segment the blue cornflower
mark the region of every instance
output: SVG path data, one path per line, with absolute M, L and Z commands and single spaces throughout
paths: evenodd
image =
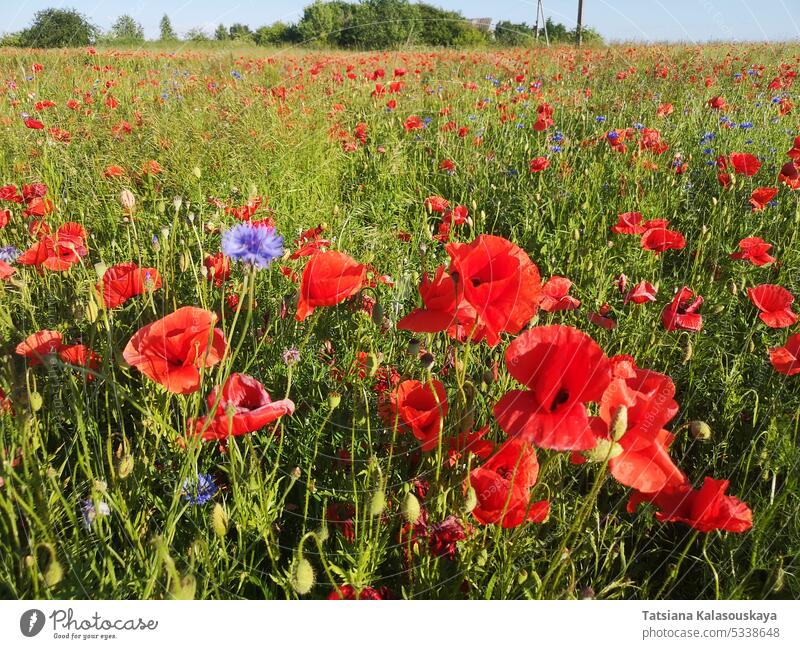
M 711 148 L 705 148 L 703 151 L 704 154 L 708 155 L 712 155 L 713 153 L 713 149 Z
M 202 505 L 208 502 L 217 492 L 218 488 L 209 474 L 198 474 L 196 481 L 186 478 L 183 483 L 181 493 L 184 500 L 189 503 L 195 505 Z
M 595 119 L 597 123 L 602 123 L 606 121 L 606 117 L 601 115 L 595 117 Z
M 102 501 L 98 502 L 97 508 L 91 499 L 85 499 L 80 502 L 81 517 L 83 525 L 86 529 L 90 529 L 99 514 L 101 516 L 106 516 L 110 515 L 110 508 L 108 504 Z
M 0 248 L 0 260 L 1 260 L 7 263 L 12 263 L 20 256 L 21 252 L 18 248 L 10 245 L 2 248 Z
M 242 79 L 242 75 L 237 71 L 236 70 L 232 70 L 231 73 L 231 77 L 232 75 L 235 79 L 240 80 Z
M 742 129 L 748 129 L 753 128 L 753 123 L 751 122 L 743 122 L 739 124 L 739 128 Z
M 638 130 L 642 130 L 644 127 L 645 126 L 641 123 L 638 122 L 634 124 L 634 128 L 635 128 Z
M 560 153 L 562 150 L 560 146 L 556 145 L 555 145 L 551 147 L 551 151 L 552 151 L 556 153 Z
M 433 118 L 431 117 L 424 117 L 423 120 L 422 120 L 426 127 L 433 121 Z
M 554 142 L 561 142 L 564 138 L 563 132 L 557 131 L 551 136 L 551 140 Z
M 273 260 L 282 256 L 284 252 L 283 237 L 276 233 L 275 228 L 267 226 L 256 226 L 249 223 L 241 223 L 223 233 L 221 249 L 224 254 L 232 259 L 261 268 L 267 268 Z

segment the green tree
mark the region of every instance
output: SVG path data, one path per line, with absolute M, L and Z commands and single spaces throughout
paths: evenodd
M 165 14 L 162 18 L 160 22 L 160 40 L 165 41 L 170 41 L 177 40 L 177 35 L 174 30 L 171 23 L 169 17 Z
M 244 41 L 253 41 L 254 39 L 253 34 L 249 26 L 239 23 L 232 24 L 229 29 L 229 36 L 231 40 Z
M 228 40 L 229 38 L 229 33 L 227 29 L 223 24 L 219 24 L 215 31 L 214 38 L 219 41 Z
M 254 34 L 254 39 L 257 44 L 262 46 L 286 43 L 293 43 L 296 39 L 296 28 L 281 22 L 277 22 L 271 25 L 259 27 Z
M 360 5 L 354 5 L 344 2 L 324 2 L 316 0 L 313 4 L 305 7 L 303 15 L 297 26 L 297 30 L 300 40 L 305 43 L 328 45 L 341 45 L 347 40 L 342 31 L 349 19 L 357 10 Z
M 535 29 L 525 23 L 514 23 L 510 21 L 500 21 L 495 25 L 494 34 L 495 40 L 498 44 L 509 47 L 522 47 L 530 45 L 535 38 Z
M 210 39 L 207 33 L 200 27 L 191 28 L 186 34 L 184 39 L 195 42 L 200 42 L 209 41 Z
M 83 15 L 72 9 L 60 9 L 50 8 L 36 12 L 31 26 L 19 33 L 20 41 L 23 47 L 46 48 L 85 46 L 94 42 L 98 34 L 98 29 Z
M 111 35 L 114 40 L 130 42 L 144 42 L 144 31 L 142 27 L 134 18 L 129 15 L 122 15 L 116 20 L 111 29 Z

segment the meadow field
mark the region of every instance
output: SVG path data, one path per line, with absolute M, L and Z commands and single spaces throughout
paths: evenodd
M 0 596 L 7 598 L 456 598 L 795 598 L 800 596 L 800 332 L 794 296 L 800 293 L 800 106 L 794 106 L 800 45 L 734 45 L 369 52 L 205 48 L 0 50 Z

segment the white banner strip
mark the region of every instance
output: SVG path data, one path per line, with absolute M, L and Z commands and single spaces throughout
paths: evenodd
M 489 649 L 504 646 L 532 647 L 541 646 L 613 647 L 617 649 L 646 646 L 717 647 L 800 647 L 800 601 L 713 602 L 673 601 L 583 601 L 501 602 L 453 601 L 275 602 L 253 601 L 76 601 L 70 602 L 0 601 L 0 636 L 3 647 L 87 646 L 99 643 L 117 648 L 156 646 L 187 647 L 193 641 L 200 647 L 230 647 L 253 641 L 264 647 L 316 647 L 352 649 L 374 643 L 376 647 L 448 647 Z

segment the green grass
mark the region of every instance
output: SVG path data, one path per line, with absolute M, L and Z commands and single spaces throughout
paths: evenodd
M 717 45 L 703 48 L 663 47 L 424 53 L 153 51 L 48 52 L 2 50 L 1 77 L 17 84 L 0 95 L 0 185 L 44 182 L 57 209 L 47 222 L 79 221 L 89 232 L 88 255 L 64 274 L 23 268 L 0 286 L 0 383 L 15 411 L 0 416 L 0 596 L 11 598 L 292 598 L 291 572 L 300 542 L 318 577 L 311 597 L 326 597 L 336 583 L 387 587 L 407 598 L 577 598 L 593 591 L 598 598 L 793 598 L 800 595 L 800 378 L 778 374 L 770 366 L 766 348 L 784 344 L 787 331 L 765 328 L 746 295 L 747 286 L 776 282 L 800 296 L 799 196 L 781 185 L 777 206 L 754 214 L 747 201 L 754 186 L 771 186 L 797 131 L 797 111 L 780 119 L 767 86 L 783 63 L 797 67 L 798 46 Z M 360 351 L 374 354 L 404 377 L 422 379 L 427 371 L 406 351 L 411 336 L 392 325 L 418 304 L 418 280 L 447 259 L 422 200 L 433 193 L 469 207 L 472 222 L 455 233 L 465 243 L 482 233 L 501 234 L 525 249 L 544 277 L 569 276 L 582 306 L 578 311 L 538 315 L 538 324 L 563 323 L 588 331 L 608 355 L 630 353 L 640 365 L 672 376 L 681 410 L 668 427 L 676 436 L 671 455 L 696 484 L 706 475 L 731 480 L 730 492 L 749 503 L 755 520 L 751 532 L 698 534 L 682 524 L 658 523 L 649 507 L 632 516 L 624 509 L 630 491 L 608 479 L 584 508 L 599 466 L 570 464 L 568 454 L 538 451 L 543 470 L 533 496 L 551 499 L 550 520 L 509 530 L 479 525 L 462 509 L 466 465 L 437 471 L 436 454 L 414 455 L 407 436 L 393 434 L 379 418 L 371 377 L 336 380 L 331 365 L 346 373 Z M 237 358 L 206 373 L 199 393 L 173 396 L 122 361 L 121 351 L 137 329 L 185 305 L 223 309 L 224 293 L 202 278 L 203 256 L 219 251 L 220 231 L 235 221 L 207 201 L 213 196 L 236 205 L 263 194 L 289 250 L 300 231 L 324 222 L 333 246 L 396 280 L 372 290 L 391 326 L 383 328 L 349 304 L 321 310 L 302 324 L 293 320 L 296 287 L 274 267 L 256 274 L 255 309 L 235 322 L 226 306 L 223 321 L 232 348 L 243 342 Z M 278 399 L 288 392 L 298 409 L 278 425 L 232 441 L 223 455 L 214 444 L 181 446 L 187 419 L 204 413 L 207 392 L 230 370 L 252 374 Z M 431 522 L 455 515 L 474 528 L 452 561 L 400 545 L 400 503 L 418 476 L 431 482 L 425 504 Z M 503 366 L 501 346 L 472 345 L 464 376 L 475 387 L 470 416 L 500 442 L 490 408 L 513 383 Z M 82 341 L 104 357 L 96 381 L 58 361 L 30 369 L 14 351 L 18 342 L 39 329 L 58 329 L 70 343 Z M 128 261 L 159 269 L 164 287 L 112 311 L 98 310 L 93 296 L 99 268 Z M 639 248 L 638 238 L 610 235 L 617 213 L 636 210 L 651 218 L 666 218 L 686 236 L 687 248 L 658 256 Z M 618 154 L 596 138 L 639 122 L 659 130 L 671 149 L 661 156 Z M 666 332 L 660 311 L 683 284 L 704 297 L 702 333 Z M 450 431 L 466 416 L 455 372 L 445 370 L 454 343 L 440 333 L 423 339 L 451 401 Z M 735 151 L 753 152 L 765 160 L 758 175 L 723 191 L 708 160 Z M 758 268 L 728 259 L 741 238 L 756 235 L 771 243 L 780 263 Z M 611 281 L 619 274 L 659 284 L 657 304 L 626 307 Z M 181 497 L 181 482 L 199 472 L 212 474 L 220 490 L 205 506 L 190 506 Z M 373 100 L 367 72 L 407 67 L 403 93 Z M 531 130 L 537 104 L 553 104 L 562 152 L 552 153 L 550 134 Z M 348 154 L 328 133 L 335 124 L 350 132 L 359 121 L 368 124 L 368 144 Z M 14 213 L 0 243 L 25 249 L 32 243 L 18 205 L 2 204 Z M 354 505 L 354 540 L 322 519 L 333 502 Z M 21 111 L 71 132 L 69 145 L 22 124 Z M 732 122 L 753 122 L 752 129 L 724 129 L 705 101 L 724 95 Z M 586 315 L 608 301 L 619 326 L 608 332 L 589 323 Z M 84 499 L 108 503 L 110 512 L 85 529 L 79 505 Z M 516 102 L 516 73 L 542 80 L 541 94 Z M 714 432 L 708 442 L 695 441 L 687 431 L 692 420 L 705 420 Z M 433 118 L 428 129 L 406 134 L 402 123 L 410 114 Z M 138 209 L 126 219 L 117 198 L 124 187 L 134 192 Z M 552 166 L 540 175 L 527 173 L 530 158 L 550 154 Z M 375 491 L 385 491 L 388 506 L 380 517 L 368 512 Z M 471 129 L 465 139 L 437 128 L 450 119 Z M 158 160 L 164 171 L 152 179 L 137 173 L 147 160 Z M 235 266 L 226 292 L 241 292 L 245 273 Z M 690 166 L 683 176 L 671 173 L 672 155 L 679 152 Z M 281 355 L 298 347 L 302 360 L 289 370 Z M 129 170 L 121 180 L 102 176 L 110 163 Z M 500 360 L 500 381 L 485 383 L 485 369 Z M 112 111 L 103 104 L 106 83 L 120 104 Z M 436 170 L 445 157 L 457 164 L 453 176 Z M 672 117 L 655 117 L 661 102 L 675 104 Z M 37 114 L 33 104 L 47 98 L 58 106 Z M 116 137 L 111 129 L 126 119 L 132 133 Z M 335 411 L 327 404 L 333 391 L 344 396 Z M 517 117 L 501 123 L 498 102 Z M 653 78 L 656 64 L 667 65 L 668 78 Z M 352 466 L 336 460 L 342 448 L 351 453 Z M 631 66 L 637 71 L 621 82 L 615 75 Z M 306 259 L 286 262 L 299 274 Z M 408 244 L 395 238 L 398 230 L 412 234 Z M 285 103 L 269 90 L 286 87 Z M 329 342 L 334 360 L 319 352 Z M 764 65 L 760 78 L 746 72 Z M 74 96 L 81 110 L 65 107 Z

